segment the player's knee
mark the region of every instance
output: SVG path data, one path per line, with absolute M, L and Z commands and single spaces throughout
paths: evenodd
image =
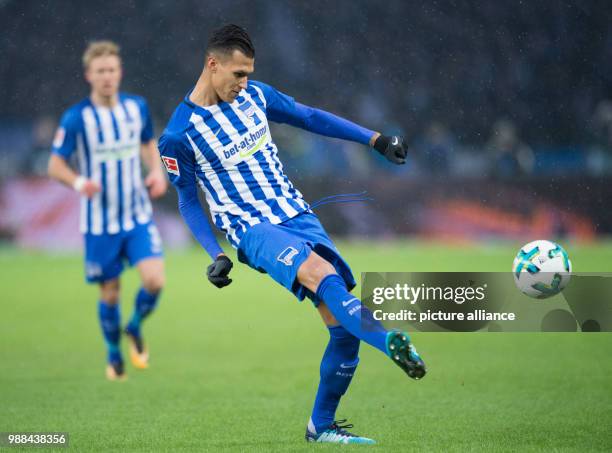
M 327 261 L 320 256 L 313 252 L 312 252 L 304 263 L 300 267 L 298 271 L 298 279 L 300 283 L 315 293 L 320 283 L 326 276 L 336 273 L 335 268 Z
M 100 285 L 100 295 L 101 299 L 107 304 L 112 305 L 119 303 L 120 291 L 120 286 L 118 280 L 114 280 L 105 282 Z
M 142 283 L 144 288 L 148 293 L 152 294 L 156 294 L 160 292 L 163 288 L 165 284 L 165 276 L 163 272 L 152 274 L 144 277 Z
M 323 321 L 326 326 L 330 327 L 334 327 L 339 325 L 339 323 L 335 317 L 324 302 L 325 301 L 320 301 L 317 308 Z
M 119 303 L 119 294 L 120 293 L 116 292 L 107 291 L 102 293 L 101 298 L 107 305 L 115 305 Z

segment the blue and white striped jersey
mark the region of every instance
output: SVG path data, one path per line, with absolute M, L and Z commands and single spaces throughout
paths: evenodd
M 148 223 L 151 219 L 152 209 L 148 194 L 142 178 L 140 152 L 141 144 L 150 141 L 153 137 L 152 120 L 145 100 L 141 97 L 121 93 L 117 105 L 112 108 L 94 105 L 88 98 L 73 106 L 64 113 L 53 143 L 52 152 L 68 160 L 76 148 L 78 156 L 80 174 L 98 183 L 103 189 L 91 198 L 81 197 L 80 232 L 97 235 L 118 233 L 131 230 L 135 225 Z
M 282 122 L 287 111 L 295 108 L 295 101 L 290 97 L 261 82 L 249 81 L 248 85 L 232 103 L 221 102 L 215 105 L 204 107 L 193 104 L 188 95 L 175 111 L 159 142 L 159 149 L 173 184 L 179 188 L 198 184 L 204 192 L 214 224 L 225 233 L 228 240 L 236 249 L 246 231 L 254 225 L 264 222 L 279 224 L 309 209 L 301 193 L 294 187 L 285 174 L 269 129 L 268 120 Z

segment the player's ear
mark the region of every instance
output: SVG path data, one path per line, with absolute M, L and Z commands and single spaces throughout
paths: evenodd
M 210 70 L 212 73 L 216 72 L 218 65 L 218 61 L 214 54 L 208 54 L 206 58 L 206 69 Z

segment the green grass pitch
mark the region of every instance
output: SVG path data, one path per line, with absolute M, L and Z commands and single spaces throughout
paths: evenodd
M 340 447 L 306 444 L 302 438 L 318 382 L 318 365 L 328 337 L 314 309 L 306 302 L 301 304 L 268 277 L 238 264 L 233 271 L 234 283 L 221 291 L 211 286 L 202 275 L 208 259 L 200 250 L 167 254 L 167 286 L 157 312 L 144 326 L 152 357 L 150 370 L 137 372 L 128 364 L 129 381 L 122 383 L 107 382 L 104 377 L 104 352 L 96 316 L 97 288 L 83 284 L 80 255 L 49 256 L 4 249 L 0 253 L 2 299 L 0 315 L 0 431 L 69 431 L 71 451 L 321 451 Z M 420 383 L 410 380 L 382 354 L 363 344 L 360 367 L 337 415 L 355 424 L 353 431 L 377 439 L 378 445 L 369 448 L 379 451 L 611 451 L 612 442 L 612 334 L 418 333 L 412 336 L 431 373 Z M 339 247 L 355 271 L 412 271 L 508 270 L 519 244 L 454 246 L 406 242 L 402 243 L 339 243 Z M 576 272 L 612 271 L 612 245 L 604 243 L 586 247 L 567 245 Z M 129 316 L 138 279 L 134 271 L 128 271 L 123 279 L 123 321 Z

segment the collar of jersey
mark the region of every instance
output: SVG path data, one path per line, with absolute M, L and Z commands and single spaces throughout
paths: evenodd
M 211 106 L 201 106 L 190 101 L 189 97 L 193 91 L 195 87 L 194 85 L 188 92 L 185 96 L 184 99 L 184 103 L 185 103 L 190 107 L 193 109 L 198 108 L 206 109 Z M 231 103 L 228 103 L 224 101 L 219 102 L 215 105 L 219 105 L 226 104 L 231 105 Z
M 91 100 L 91 95 L 87 96 L 86 100 L 89 105 L 95 109 L 106 109 L 111 111 L 115 109 L 116 107 L 120 107 L 124 99 L 123 93 L 122 92 L 118 92 L 118 100 L 117 104 L 111 107 L 106 106 L 102 105 L 99 105 L 93 102 L 92 98 Z

